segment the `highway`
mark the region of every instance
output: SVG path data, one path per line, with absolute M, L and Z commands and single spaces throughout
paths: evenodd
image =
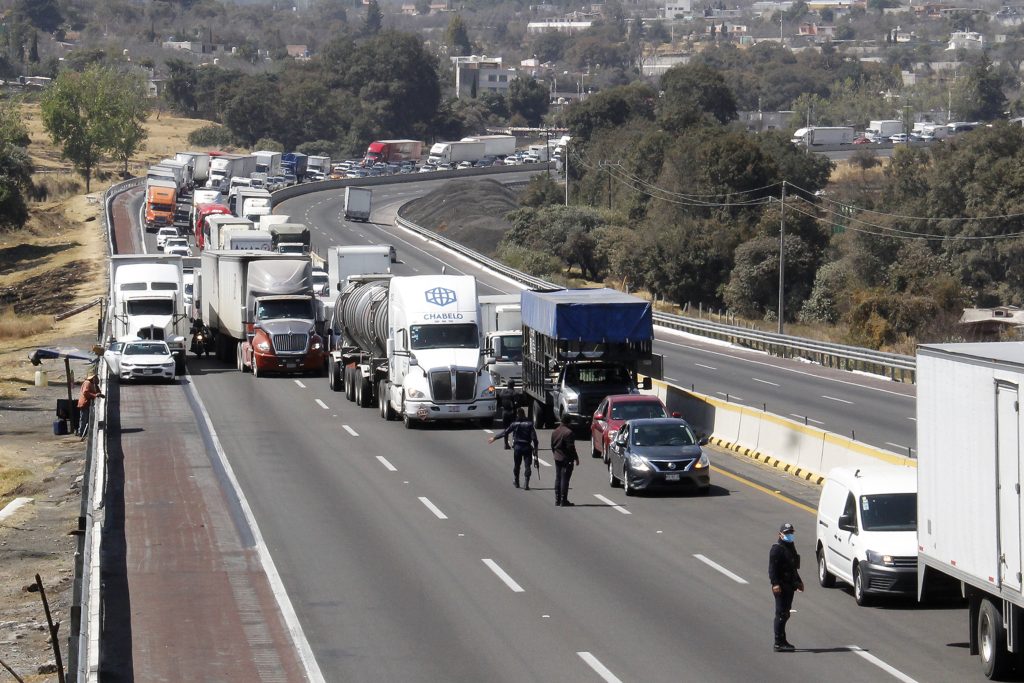
M 436 427 L 411 431 L 381 420 L 374 409 L 358 409 L 316 377 L 254 378 L 211 360 L 189 358 L 190 374 L 258 524 L 319 665 L 327 681 L 735 681 L 739 680 L 958 681 L 977 677 L 977 662 L 966 655 L 966 611 L 958 605 L 918 607 L 912 601 L 858 609 L 847 589 L 825 590 L 816 585 L 813 554 L 815 488 L 743 460 L 712 450 L 714 488 L 710 497 L 660 496 L 629 498 L 609 486 L 601 462 L 584 456 L 570 495 L 577 508 L 554 508 L 549 452 L 530 492 L 511 487 L 511 457 L 478 428 Z M 667 373 L 681 383 L 755 404 L 764 398 L 774 411 L 813 412 L 822 420 L 843 421 L 904 439 L 912 437 L 913 396 L 899 385 L 678 338 L 661 338 Z M 344 224 L 336 193 L 293 199 L 278 208 L 314 227 L 314 245 L 389 241 L 399 248 L 398 273 L 477 272 L 472 265 L 388 224 L 398 205 L 425 188 L 405 185 L 375 190 L 375 224 Z M 807 593 L 797 596 L 788 636 L 801 650 L 792 654 L 771 652 L 772 600 L 766 578 L 767 552 L 784 520 L 795 524 Z M 482 292 L 515 290 L 499 278 L 481 276 Z

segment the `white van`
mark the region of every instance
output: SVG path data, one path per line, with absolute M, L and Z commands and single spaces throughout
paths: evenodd
M 833 469 L 828 475 L 818 505 L 816 551 L 819 583 L 823 587 L 833 587 L 837 578 L 853 586 L 854 597 L 859 605 L 865 605 L 875 595 L 914 595 L 917 587 L 917 513 L 916 498 L 917 492 L 916 469 L 893 466 L 879 468 Z

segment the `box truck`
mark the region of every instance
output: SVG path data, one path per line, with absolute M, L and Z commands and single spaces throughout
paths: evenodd
M 795 132 L 791 141 L 794 144 L 809 146 L 834 145 L 851 145 L 856 137 L 853 127 L 806 127 L 799 129 Z
M 332 246 L 328 248 L 327 267 L 329 282 L 329 290 L 332 296 L 336 296 L 345 286 L 350 276 L 373 274 L 387 274 L 391 272 L 391 260 L 390 253 L 393 248 L 389 245 L 353 245 L 351 246 Z
M 486 145 L 482 142 L 470 141 L 465 142 L 460 141 L 456 142 L 438 142 L 431 147 L 427 163 L 442 167 L 452 167 L 463 161 L 475 163 L 485 156 Z
M 497 386 L 505 386 L 511 378 L 518 383 L 522 377 L 522 323 L 520 294 L 509 295 L 488 295 L 479 297 L 481 327 L 485 351 L 484 367 L 491 374 L 493 383 Z
M 271 151 L 257 151 L 252 154 L 255 159 L 255 164 L 254 173 L 261 173 L 267 176 L 277 176 L 281 175 L 281 169 L 282 153 Z
M 110 279 L 111 333 L 114 339 L 133 337 L 166 341 L 176 360 L 176 374 L 183 374 L 185 370 L 185 337 L 189 328 L 184 301 L 182 256 L 146 255 L 112 255 L 110 259 Z
M 515 135 L 481 135 L 461 138 L 463 142 L 483 142 L 485 146 L 484 149 L 484 156 L 490 156 L 502 158 L 515 153 L 517 141 Z
M 888 142 L 891 136 L 905 132 L 903 121 L 897 120 L 871 120 L 868 126 L 865 130 L 865 136 L 874 142 Z
M 345 187 L 344 202 L 344 214 L 345 220 L 356 220 L 364 222 L 368 222 L 370 218 L 372 198 L 372 190 L 368 188 L 352 187 Z

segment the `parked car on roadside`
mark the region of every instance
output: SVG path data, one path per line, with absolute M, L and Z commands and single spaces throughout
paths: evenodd
M 656 489 L 686 489 L 706 494 L 710 491 L 710 461 L 700 447 L 708 442 L 706 438 L 698 438 L 688 423 L 680 418 L 643 418 L 626 422 L 611 443 L 608 467 L 609 485 L 613 487 L 621 485 L 626 495 L 631 496 L 638 492 Z
M 591 421 L 591 444 L 593 457 L 602 457 L 607 464 L 610 442 L 614 435 L 627 420 L 643 418 L 669 417 L 668 411 L 661 399 L 655 396 L 636 394 L 615 394 L 606 397 L 599 405 Z M 677 413 L 672 417 L 680 417 Z

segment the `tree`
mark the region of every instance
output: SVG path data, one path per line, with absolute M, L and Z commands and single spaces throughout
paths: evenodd
M 172 108 L 184 114 L 190 114 L 195 112 L 197 108 L 195 89 L 197 85 L 197 69 L 190 63 L 182 59 L 172 58 L 165 61 L 169 76 L 166 82 L 163 95 Z
M 549 105 L 548 92 L 546 88 L 534 79 L 520 76 L 510 83 L 508 94 L 508 105 L 511 116 L 520 115 L 530 125 L 535 126 L 539 124 L 543 116 L 547 112 Z
M 430 14 L 431 9 L 430 4 L 430 0 L 415 0 L 414 7 L 418 15 L 425 16 Z
M 1002 117 L 1007 105 L 1007 101 L 1002 89 L 1002 80 L 987 55 L 983 55 L 957 78 L 953 100 L 953 113 L 959 120 L 970 121 L 989 121 Z
M 0 142 L 0 229 L 16 229 L 23 226 L 28 217 L 28 212 L 23 195 L 32 187 L 33 166 L 27 152 L 21 147 L 5 142 Z
M 445 33 L 445 43 L 448 47 L 448 54 L 452 56 L 464 56 L 472 54 L 472 46 L 470 41 L 465 23 L 460 14 L 456 13 L 452 17 Z
M 712 118 L 721 124 L 737 119 L 737 106 L 735 98 L 719 72 L 706 64 L 698 63 L 676 66 L 668 70 L 661 78 L 660 86 L 664 94 L 659 105 L 658 119 L 665 128 L 678 133 L 700 122 Z
M 367 11 L 363 27 L 363 31 L 365 35 L 372 36 L 378 34 L 381 30 L 383 26 L 383 14 L 381 9 L 377 0 L 369 0 L 367 7 Z
M 28 56 L 28 61 L 31 63 L 39 63 L 40 60 L 38 48 L 38 32 L 33 31 L 31 44 L 30 45 Z
M 104 153 L 113 147 L 112 131 L 121 128 L 117 118 L 127 116 L 120 102 L 122 92 L 131 88 L 132 79 L 110 68 L 93 65 L 81 73 L 63 70 L 41 97 L 42 121 L 54 144 L 61 145 L 63 158 L 70 160 L 86 181 L 86 193 L 90 192 L 92 172 Z
M 116 158 L 123 162 L 123 175 L 128 178 L 128 164 L 131 157 L 138 149 L 146 136 L 144 125 L 150 108 L 142 76 L 134 74 L 124 74 L 120 76 L 121 86 L 112 94 L 111 106 L 113 110 L 105 119 L 105 130 L 102 135 L 105 140 L 105 147 Z
M 24 123 L 24 119 L 20 110 L 20 100 L 0 100 L 0 143 L 5 143 L 20 147 L 27 147 L 31 141 L 28 131 Z
M 33 26 L 49 34 L 57 30 L 64 21 L 59 5 L 58 0 L 18 0 L 15 5 L 14 10 L 15 15 L 24 17 Z

